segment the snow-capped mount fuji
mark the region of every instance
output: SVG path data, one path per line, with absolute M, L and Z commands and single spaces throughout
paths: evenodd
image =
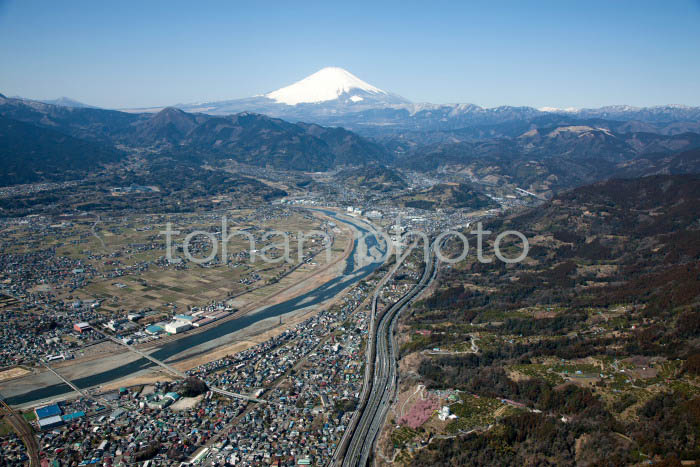
M 294 83 L 276 90 L 248 98 L 204 103 L 174 105 L 184 111 L 220 115 L 226 115 L 249 111 L 294 122 L 299 121 L 337 127 L 343 127 L 367 136 L 373 136 L 403 132 L 434 132 L 455 131 L 469 128 L 474 129 L 483 137 L 501 132 L 503 128 L 485 128 L 490 126 L 515 125 L 520 132 L 522 125 L 529 126 L 532 119 L 543 119 L 549 122 L 559 119 L 578 119 L 606 119 L 618 121 L 637 121 L 629 128 L 639 131 L 674 133 L 700 130 L 700 107 L 666 106 L 639 108 L 624 106 L 611 106 L 598 109 L 569 109 L 504 106 L 485 108 L 472 104 L 444 104 L 414 103 L 400 96 L 368 83 L 346 70 L 338 67 L 326 67 Z M 159 111 L 160 109 L 136 109 L 142 111 Z
M 402 97 L 369 84 L 346 70 L 338 67 L 326 67 L 292 84 L 267 93 L 249 98 L 223 101 L 181 105 L 175 106 L 189 112 L 200 112 L 219 115 L 250 111 L 286 119 L 313 122 L 325 121 L 327 117 L 349 114 L 354 114 L 365 111 L 413 105 L 410 101 Z
M 368 98 L 384 97 L 389 96 L 387 92 L 363 81 L 348 71 L 338 67 L 327 67 L 307 77 L 290 85 L 264 95 L 278 103 L 292 105 L 307 103 L 318 103 L 336 100 L 345 100 L 354 103 L 361 102 Z

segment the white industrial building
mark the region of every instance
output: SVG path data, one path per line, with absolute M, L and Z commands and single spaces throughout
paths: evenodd
M 40 419 L 36 422 L 41 430 L 46 430 L 60 426 L 64 424 L 63 418 L 59 415 L 48 417 L 46 418 Z
M 188 322 L 178 321 L 174 321 L 165 325 L 165 331 L 170 334 L 176 334 L 181 333 L 188 330 L 192 328 L 192 324 Z

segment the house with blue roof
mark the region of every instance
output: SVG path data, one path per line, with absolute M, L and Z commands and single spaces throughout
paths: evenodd
M 156 335 L 160 334 L 164 332 L 164 330 L 161 326 L 157 325 L 151 325 L 147 327 L 146 326 L 145 332 L 151 335 Z
M 70 414 L 66 414 L 62 416 L 62 418 L 65 422 L 69 422 L 74 420 L 79 419 L 85 416 L 85 412 L 83 411 L 79 411 Z
M 35 410 L 36 417 L 40 420 L 46 418 L 54 417 L 59 416 L 63 413 L 62 412 L 58 404 L 51 404 L 41 407 L 37 407 Z

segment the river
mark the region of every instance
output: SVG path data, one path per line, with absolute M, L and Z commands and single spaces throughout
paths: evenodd
M 348 257 L 342 274 L 306 293 L 285 301 L 248 314 L 239 318 L 223 322 L 199 332 L 166 343 L 150 354 L 154 358 L 164 361 L 208 342 L 246 328 L 260 321 L 276 317 L 311 306 L 317 305 L 332 298 L 349 286 L 365 278 L 383 263 L 373 258 L 365 266 L 358 266 L 355 261 L 358 250 L 358 239 L 355 239 L 352 251 Z M 73 384 L 82 389 L 111 382 L 135 374 L 155 365 L 144 357 L 127 364 L 85 377 L 72 380 Z M 58 396 L 72 392 L 71 388 L 63 383 L 46 386 L 7 398 L 6 403 L 13 405 L 18 405 Z M 362 251 L 368 251 L 374 247 L 381 255 L 385 254 L 374 235 L 366 235 L 369 231 L 356 222 L 338 217 L 333 211 L 317 209 L 322 213 L 338 221 L 352 226 L 363 235 L 366 246 Z

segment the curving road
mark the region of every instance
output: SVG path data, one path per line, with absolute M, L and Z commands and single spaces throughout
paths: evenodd
M 268 306 L 259 311 L 230 319 L 218 320 L 216 324 L 199 331 L 188 333 L 175 340 L 159 339 L 156 350 L 147 353 L 156 360 L 174 363 L 190 356 L 202 354 L 215 347 L 218 339 L 225 340 L 231 334 L 268 318 L 275 317 L 325 302 L 371 274 L 383 263 L 375 258 L 367 264 L 360 264 L 358 259 L 360 239 L 355 239 L 352 243 L 350 254 L 344 261 L 345 267 L 340 274 L 310 290 L 296 295 L 279 303 Z M 145 358 L 141 358 L 120 364 L 114 361 L 114 356 L 106 356 L 104 371 L 77 378 L 70 378 L 77 387 L 85 388 L 103 384 L 130 376 L 153 366 L 155 362 Z M 5 401 L 12 405 L 26 404 L 45 399 L 56 397 L 66 393 L 67 388 L 63 383 L 51 385 L 37 383 L 32 385 L 35 389 L 26 392 L 26 383 L 41 376 L 29 375 L 9 383 Z M 339 222 L 353 224 L 363 237 L 366 248 L 378 248 L 378 254 L 385 253 L 379 244 L 380 240 L 371 235 L 364 235 L 372 230 L 361 221 L 339 217 L 334 218 Z M 337 214 L 327 210 L 327 216 L 333 217 Z
M 40 463 L 39 452 L 39 447 L 31 425 L 19 414 L 12 409 L 0 396 L 0 414 L 2 414 L 13 428 L 18 436 L 24 443 L 27 450 L 27 454 L 29 458 L 29 467 L 39 467 Z
M 394 327 L 401 312 L 427 287 L 431 284 L 437 274 L 437 260 L 431 247 L 429 257 L 420 280 L 412 289 L 383 313 L 376 328 L 376 333 L 370 336 L 370 344 L 373 348 L 374 360 L 374 371 L 371 379 L 368 384 L 370 393 L 366 403 L 358 410 L 359 421 L 354 429 L 346 451 L 343 456 L 342 463 L 336 460 L 336 464 L 345 467 L 365 467 L 371 455 L 376 437 L 380 431 L 389 408 L 395 396 L 397 386 L 398 376 L 396 359 L 397 353 L 394 341 Z M 376 312 L 376 299 L 373 303 L 373 317 Z

